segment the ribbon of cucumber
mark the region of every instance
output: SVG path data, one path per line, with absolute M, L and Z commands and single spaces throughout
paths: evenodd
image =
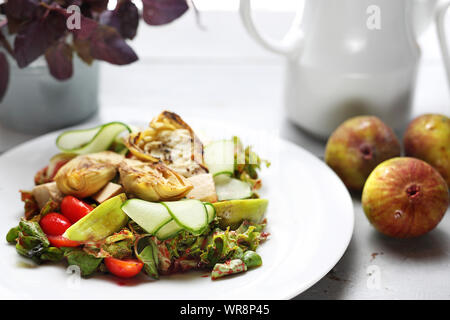
M 216 216 L 216 210 L 214 206 L 210 203 L 205 202 L 204 204 L 206 208 L 208 216 L 208 224 L 211 223 Z
M 180 225 L 176 223 L 176 221 L 172 219 L 167 223 L 164 225 L 157 231 L 156 236 L 159 240 L 163 241 L 174 237 L 180 232 L 184 230 Z
M 244 199 L 252 197 L 252 192 L 250 184 L 244 181 L 233 178 L 223 176 L 219 182 L 215 177 L 215 184 L 217 196 L 219 201 L 240 199 Z
M 205 148 L 204 153 L 204 161 L 210 172 L 213 175 L 216 188 L 216 191 L 219 201 L 237 199 L 244 199 L 252 196 L 251 186 L 246 182 L 233 178 L 232 178 L 234 171 L 235 159 L 235 142 L 232 140 L 220 140 L 209 143 Z M 238 162 L 243 160 L 238 158 Z
M 205 163 L 208 168 L 209 172 L 215 177 L 222 175 L 231 176 L 234 172 L 235 155 L 234 154 L 234 141 L 230 140 L 220 140 L 212 142 L 205 147 L 204 152 L 204 159 Z
M 125 202 L 121 207 L 124 212 L 135 222 L 146 231 L 150 234 L 157 234 L 158 230 L 172 220 L 172 218 L 168 211 L 166 207 L 160 203 L 156 203 L 142 200 L 140 199 L 130 199 Z
M 172 220 L 171 220 L 167 223 L 161 227 L 160 227 L 156 233 L 156 237 L 161 241 L 169 239 L 175 236 L 184 229 L 184 228 L 177 223 L 173 218 Z M 205 206 L 208 218 L 207 220 L 207 224 L 205 227 L 210 223 L 211 223 L 216 216 L 216 210 L 214 206 L 210 203 L 205 202 L 204 205 Z
M 56 143 L 57 147 L 63 152 L 68 153 L 72 153 L 80 155 L 98 152 L 107 150 L 115 140 L 120 133 L 126 131 L 131 132 L 130 127 L 123 123 L 119 122 L 111 122 L 94 128 L 88 129 L 72 130 L 64 132 L 57 137 Z
M 148 233 L 154 235 L 160 240 L 165 240 L 174 237 L 180 232 L 184 230 L 197 235 L 202 233 L 208 225 L 215 217 L 215 207 L 209 203 L 204 203 L 198 200 L 185 200 L 170 202 L 159 203 L 151 202 L 139 199 L 129 199 L 120 207 L 128 216 Z
M 168 208 L 169 213 L 177 224 L 186 230 L 195 235 L 199 235 L 204 231 L 208 224 L 208 215 L 206 206 L 199 200 L 190 199 L 188 200 L 166 202 L 161 203 Z

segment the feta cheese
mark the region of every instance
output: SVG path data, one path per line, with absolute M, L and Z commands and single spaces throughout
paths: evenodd
M 93 199 L 99 203 L 101 203 L 113 197 L 118 195 L 123 192 L 123 188 L 121 185 L 110 182 L 105 186 L 105 187 L 92 196 Z
M 48 183 L 35 186 L 32 191 L 32 194 L 34 198 L 38 204 L 39 208 L 41 208 L 42 209 L 49 200 L 52 200 L 57 202 L 61 202 L 64 196 L 61 191 L 57 188 L 56 182 L 52 182 Z

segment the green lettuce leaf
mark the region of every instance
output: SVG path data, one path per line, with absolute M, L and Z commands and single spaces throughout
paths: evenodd
M 259 179 L 258 172 L 261 168 L 261 165 L 264 164 L 267 168 L 270 166 L 270 162 L 266 160 L 261 159 L 258 154 L 252 151 L 251 146 L 244 147 L 244 146 L 239 137 L 235 136 L 234 135 L 233 139 L 235 147 L 235 156 L 234 177 L 250 184 L 253 190 L 258 190 L 261 186 L 261 179 Z M 257 197 L 256 192 L 255 195 Z
M 135 252 L 136 256 L 144 265 L 144 271 L 151 277 L 155 279 L 159 279 L 158 264 L 159 264 L 158 249 L 155 243 L 150 236 L 146 236 L 136 241 Z
M 131 256 L 133 252 L 133 247 L 135 238 L 132 232 L 125 229 L 120 232 L 112 235 L 106 238 L 102 247 L 103 250 L 113 257 L 118 259 L 122 259 Z
M 97 258 L 89 254 L 81 249 L 75 248 L 64 248 L 64 255 L 67 259 L 69 265 L 77 265 L 80 269 L 82 276 L 88 276 L 96 272 L 99 266 L 103 259 L 101 258 Z
M 28 258 L 39 264 L 45 261 L 60 261 L 63 257 L 62 252 L 59 248 L 51 247 L 49 241 L 38 223 L 34 221 L 27 221 L 23 219 L 19 222 L 19 226 L 10 230 L 7 235 L 7 241 L 11 243 L 16 243 L 16 249 L 19 254 Z
M 247 267 L 246 265 L 242 260 L 238 259 L 232 259 L 234 260 L 229 260 L 224 263 L 216 263 L 211 274 L 212 281 L 222 277 L 230 275 L 247 271 Z
M 11 228 L 7 234 L 6 237 L 7 242 L 12 244 L 16 242 L 19 236 L 20 228 L 18 227 L 13 227 L 15 228 Z
M 34 237 L 40 241 L 44 247 L 48 247 L 50 245 L 49 241 L 40 226 L 39 223 L 32 221 L 21 220 L 19 223 L 19 227 L 22 233 L 28 236 Z

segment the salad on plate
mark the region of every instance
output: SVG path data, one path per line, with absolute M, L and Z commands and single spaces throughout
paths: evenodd
M 120 122 L 112 122 L 90 129 L 66 131 L 58 136 L 56 143 L 60 153 L 53 156 L 45 167 L 37 172 L 34 178 L 35 185 L 30 191 L 20 190 L 24 206 L 24 217 L 7 233 L 6 240 L 15 246 L 17 253 L 38 263 L 65 261 L 68 265 L 77 266 L 82 276 L 86 277 L 98 273 L 109 273 L 122 278 L 131 278 L 142 272 L 152 278 L 192 270 L 205 270 L 210 272 L 213 280 L 229 275 L 243 272 L 262 265 L 262 260 L 256 250 L 270 235 L 264 231 L 267 221 L 264 216 L 269 200 L 260 198 L 257 192 L 262 183 L 257 173 L 263 165 L 269 166 L 269 162 L 261 159 L 249 146 L 245 147 L 238 137 L 210 142 L 204 145 L 189 125 L 175 113 L 164 111 L 150 122 L 147 128 L 137 129 Z

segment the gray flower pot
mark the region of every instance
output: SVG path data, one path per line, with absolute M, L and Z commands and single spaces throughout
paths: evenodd
M 78 57 L 74 56 L 74 74 L 71 79 L 64 81 L 58 81 L 50 75 L 44 58 L 40 58 L 25 69 L 18 68 L 16 63 L 10 58 L 10 80 L 8 90 L 0 106 L 0 124 L 11 129 L 24 133 L 39 134 L 69 126 L 82 122 L 96 113 L 98 109 L 99 65 L 95 61 L 91 67 L 82 62 Z

